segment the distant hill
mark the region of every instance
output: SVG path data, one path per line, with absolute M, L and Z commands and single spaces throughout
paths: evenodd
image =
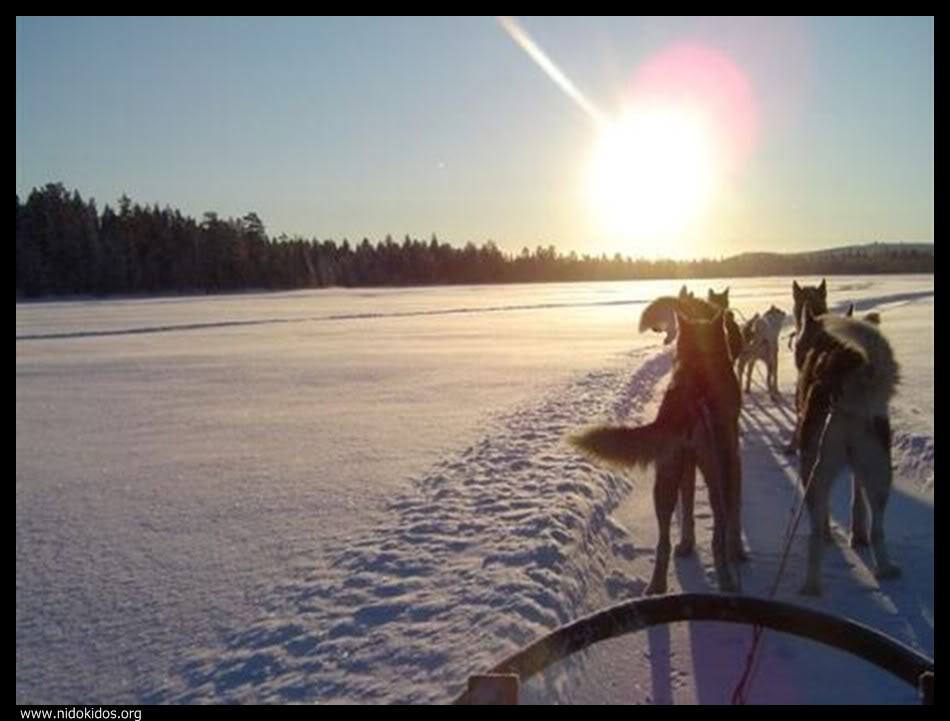
M 901 254 L 934 256 L 934 243 L 920 242 L 875 242 L 857 244 L 824 249 L 791 253 L 751 252 L 743 253 L 724 259 L 726 261 L 754 261 L 771 260 L 784 258 L 800 260 L 812 258 L 817 259 L 829 259 L 837 256 L 846 258 L 857 257 L 877 258 L 884 257 L 901 257 Z
M 748 252 L 722 259 L 719 263 L 723 275 L 747 276 L 752 275 L 828 274 L 901 273 L 934 273 L 934 243 L 912 242 L 872 242 L 825 249 L 792 253 Z

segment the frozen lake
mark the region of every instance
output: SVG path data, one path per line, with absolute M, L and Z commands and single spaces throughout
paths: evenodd
M 648 417 L 665 383 L 671 360 L 659 336 L 635 331 L 643 304 L 680 286 L 673 281 L 327 291 L 138 300 L 16 304 L 16 702 L 337 701 L 445 700 L 463 685 L 466 674 L 578 614 L 642 591 L 656 537 L 647 479 L 613 475 L 578 458 L 560 441 L 566 432 L 608 417 Z M 879 310 L 905 378 L 893 410 L 897 484 L 907 503 L 896 502 L 887 526 L 896 558 L 907 572 L 890 597 L 843 559 L 842 576 L 854 575 L 865 590 L 858 598 L 848 579 L 830 585 L 823 603 L 874 623 L 890 603 L 887 631 L 933 655 L 934 277 L 829 277 L 829 303 L 836 312 L 853 300 L 861 311 Z M 771 442 L 791 429 L 787 415 L 767 409 L 761 384 L 744 414 L 743 461 L 786 490 L 780 500 L 750 492 L 751 516 L 784 521 L 795 478 Z M 591 658 L 550 676 L 533 691 L 539 701 L 613 698 L 591 678 L 610 678 L 611 658 Z M 669 642 L 686 650 L 667 669 L 684 683 L 656 685 L 655 666 L 642 669 L 642 700 L 717 700 L 689 660 L 690 639 Z M 732 305 L 746 315 L 774 304 L 791 311 L 791 278 L 730 280 Z M 799 670 L 800 685 L 774 699 L 823 701 L 818 664 L 777 656 Z M 861 674 L 873 699 L 902 701 L 904 691 Z M 795 379 L 789 351 L 782 349 L 780 384 L 789 404 Z M 765 536 L 752 540 L 752 585 L 767 578 L 768 563 L 754 565 Z M 802 566 L 794 562 L 782 596 L 794 601 Z M 708 543 L 700 540 L 706 554 L 693 580 L 702 587 L 709 569 Z M 845 483 L 839 483 L 840 522 L 847 525 Z M 690 281 L 697 293 L 725 282 Z

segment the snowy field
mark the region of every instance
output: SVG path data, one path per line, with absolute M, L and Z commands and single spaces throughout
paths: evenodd
M 564 445 L 564 434 L 597 421 L 650 419 L 670 374 L 671 356 L 660 335 L 636 333 L 641 308 L 659 294 L 676 292 L 680 283 L 652 282 L 307 292 L 203 298 L 16 304 L 16 703 L 343 702 L 444 702 L 463 689 L 466 677 L 554 627 L 602 606 L 641 594 L 652 569 L 656 532 L 649 472 L 619 475 L 594 466 Z M 825 555 L 823 598 L 804 602 L 797 592 L 803 573 L 807 518 L 800 528 L 778 598 L 848 615 L 934 655 L 934 277 L 829 277 L 829 305 L 838 313 L 854 300 L 859 311 L 878 310 L 902 368 L 903 383 L 892 407 L 896 485 L 885 522 L 893 557 L 904 577 L 878 584 L 870 573 L 868 553 L 847 548 L 849 482 L 838 480 L 833 511 L 838 544 Z M 683 623 L 611 641 L 559 665 L 526 687 L 525 698 L 537 702 L 727 702 L 752 637 L 747 627 Z M 776 569 L 782 533 L 797 496 L 797 462 L 780 452 L 794 425 L 792 357 L 783 344 L 779 376 L 784 403 L 771 402 L 758 372 L 741 418 L 744 489 L 743 523 L 751 558 L 743 569 L 744 592 L 764 596 Z M 768 632 L 752 702 L 913 702 L 915 692 L 860 661 L 815 644 Z M 697 495 L 698 555 L 671 563 L 670 590 L 715 590 L 709 542 L 711 519 L 702 484 Z M 791 311 L 791 278 L 730 280 L 732 305 L 746 316 L 773 303 Z M 698 294 L 727 282 L 691 282 Z

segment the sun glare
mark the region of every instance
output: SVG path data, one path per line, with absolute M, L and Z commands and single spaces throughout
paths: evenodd
M 562 91 L 593 120 L 597 131 L 587 175 L 586 190 L 593 218 L 604 235 L 646 255 L 680 256 L 692 238 L 707 236 L 717 189 L 722 190 L 753 149 L 757 135 L 758 113 L 753 91 L 744 73 L 727 55 L 715 49 L 691 42 L 677 43 L 656 53 L 637 68 L 625 93 L 626 109 L 618 116 L 604 112 L 569 79 L 512 17 L 498 17 L 500 25 Z
M 715 178 L 715 165 L 709 132 L 699 117 L 683 108 L 655 106 L 631 108 L 619 120 L 604 125 L 597 139 L 590 168 L 588 187 L 590 203 L 599 221 L 608 232 L 634 240 L 661 241 L 685 230 L 701 213 L 712 191 Z

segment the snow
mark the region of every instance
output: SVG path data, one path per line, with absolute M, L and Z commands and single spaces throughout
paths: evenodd
M 656 532 L 649 473 L 617 474 L 590 464 L 563 443 L 565 433 L 607 419 L 635 422 L 651 417 L 667 380 L 672 356 L 659 335 L 635 333 L 642 304 L 679 288 L 678 281 L 382 290 L 339 290 L 261 295 L 17 304 L 16 403 L 17 702 L 260 702 L 445 701 L 461 690 L 467 676 L 567 620 L 641 593 L 651 572 Z M 848 523 L 848 483 L 839 480 L 833 505 L 839 545 L 825 556 L 825 596 L 813 602 L 799 597 L 807 519 L 801 527 L 778 597 L 850 615 L 933 655 L 933 276 L 829 278 L 831 310 L 880 311 L 904 378 L 893 408 L 895 488 L 887 518 L 888 541 L 905 577 L 879 585 L 868 572 L 869 557 L 840 543 Z M 569 660 L 527 685 L 526 699 L 539 702 L 724 702 L 738 679 L 751 633 L 739 625 L 683 624 L 611 641 Z M 796 497 L 796 463 L 780 452 L 793 424 L 791 354 L 782 348 L 779 379 L 786 403 L 771 403 L 757 371 L 742 417 L 746 538 L 752 558 L 743 570 L 744 592 L 763 595 L 775 572 L 782 531 Z M 860 662 L 818 645 L 768 633 L 753 702 L 913 701 L 914 692 Z M 790 278 L 689 282 L 697 292 L 730 283 L 730 298 L 741 313 L 791 305 Z M 710 516 L 702 489 L 697 495 L 698 556 L 673 562 L 670 590 L 715 590 L 709 548 Z

